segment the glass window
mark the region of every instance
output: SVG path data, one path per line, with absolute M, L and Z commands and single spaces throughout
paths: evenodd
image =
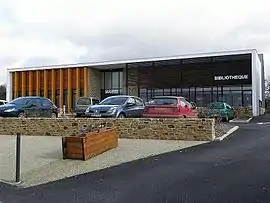
M 71 100 L 72 104 L 72 109 L 75 109 L 76 101 L 77 97 L 76 93 L 76 89 L 73 89 L 72 92 L 72 102 Z
M 189 88 L 182 88 L 182 91 L 181 96 L 183 96 L 185 98 L 189 99 Z
M 197 106 L 202 107 L 204 106 L 204 99 L 203 88 L 197 87 L 196 88 L 196 102 Z
M 235 107 L 239 107 L 242 106 L 242 96 L 241 91 L 233 91 L 231 92 L 232 96 L 232 101 L 231 105 Z
M 77 101 L 77 105 L 91 105 L 91 101 L 90 98 L 79 98 Z
M 30 99 L 22 98 L 17 98 L 9 102 L 9 104 L 21 105 L 25 105 Z
M 135 99 L 130 97 L 127 101 L 127 103 L 136 104 Z
M 224 107 L 224 103 L 220 102 L 213 102 L 215 103 L 211 103 L 207 106 L 209 106 L 209 108 L 216 109 L 223 109 Z
M 210 87 L 206 87 L 205 89 L 204 87 L 204 98 L 203 105 L 205 106 L 210 103 L 212 102 L 212 89 Z
M 148 104 L 161 105 L 176 105 L 178 102 L 177 98 L 161 97 L 160 98 L 156 97 L 158 98 L 154 98 L 148 102 L 150 103 Z
M 112 88 L 119 88 L 119 72 L 112 72 Z
M 186 106 L 186 103 L 185 102 L 181 100 L 180 103 L 181 106 L 184 107 Z
M 63 95 L 63 101 L 64 103 L 63 104 L 67 106 L 68 102 L 68 91 L 69 90 L 65 89 Z
M 49 101 L 51 100 L 46 99 L 42 99 L 42 106 L 45 107 L 49 107 L 53 104 Z
M 119 78 L 119 82 L 120 88 L 123 88 L 123 83 L 124 77 L 123 76 L 123 72 L 122 71 L 118 74 L 120 74 Z
M 34 99 L 30 99 L 28 103 L 27 101 L 27 106 L 34 105 L 36 107 L 41 107 L 42 106 L 42 102 L 41 99 L 35 98 Z
M 101 105 L 123 105 L 126 101 L 128 98 L 129 97 L 109 97 L 100 102 Z
M 143 106 L 144 105 L 142 100 L 138 99 L 140 98 L 135 98 L 136 104 L 138 106 Z
M 105 89 L 104 83 L 105 81 L 104 76 L 105 78 L 105 73 L 103 72 L 101 72 L 101 89 Z
M 80 97 L 83 97 L 84 95 L 84 89 L 80 89 Z
M 189 101 L 195 101 L 195 87 L 190 87 L 189 97 Z
M 243 106 L 247 107 L 248 106 L 252 106 L 252 91 L 243 91 Z
M 224 97 L 221 97 L 221 94 L 219 97 L 219 101 L 222 101 L 227 103 L 231 105 L 233 104 L 233 98 L 231 92 L 232 91 L 224 90 L 223 88 L 223 95 L 222 96 Z
M 41 90 L 40 92 L 40 96 L 43 97 L 44 97 L 44 90 Z
M 98 103 L 101 102 L 97 99 L 92 99 L 92 105 L 100 104 Z
M 164 89 L 164 96 L 171 96 L 171 89 Z
M 58 88 L 56 91 L 56 96 L 55 103 L 58 108 L 60 105 L 60 91 Z
M 155 89 L 154 92 L 154 96 L 163 96 L 163 89 Z
M 105 89 L 111 89 L 112 87 L 112 77 L 111 73 L 113 72 L 105 72 Z

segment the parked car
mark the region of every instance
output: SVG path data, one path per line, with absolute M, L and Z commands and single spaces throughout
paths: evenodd
M 166 117 L 164 118 L 171 117 L 178 117 L 182 118 L 193 117 L 197 117 L 197 114 L 196 107 L 190 104 L 184 97 L 172 96 L 157 96 L 159 97 L 155 97 L 148 102 L 145 107 L 145 111 L 144 112 L 143 117 Z
M 80 117 L 85 115 L 85 112 L 88 107 L 92 105 L 96 105 L 99 104 L 100 100 L 96 98 L 90 97 L 80 97 L 78 98 L 77 98 L 75 106 L 75 111 L 76 117 Z
M 7 101 L 5 100 L 0 100 L 0 106 L 3 105 L 7 104 Z
M 230 120 L 235 118 L 236 115 L 235 112 L 234 108 L 232 107 L 228 104 L 224 102 L 213 102 L 208 105 L 208 111 L 206 113 L 207 115 L 205 116 L 209 117 L 213 117 L 217 116 L 221 117 L 222 121 L 224 121 L 226 122 Z
M 115 117 L 119 118 L 132 117 L 141 117 L 143 113 L 145 106 L 143 100 L 140 98 L 135 96 L 119 95 L 117 96 L 111 96 L 107 98 L 102 101 L 97 105 L 95 105 L 91 106 L 86 109 L 85 114 L 88 117 Z
M 51 100 L 43 97 L 34 96 L 36 97 L 28 96 L 30 97 L 20 97 L 13 100 L 4 105 L 0 106 L 0 116 L 3 117 L 25 117 L 25 111 L 28 110 L 32 110 L 40 112 L 42 115 L 42 111 L 44 111 L 44 113 L 49 110 L 52 110 L 52 117 L 57 117 L 58 115 L 58 109 L 53 103 Z

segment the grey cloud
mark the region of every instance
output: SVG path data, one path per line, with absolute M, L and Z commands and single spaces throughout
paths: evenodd
M 29 59 L 25 62 L 24 62 L 23 66 L 25 67 L 38 66 L 42 66 L 53 65 L 57 64 L 57 60 L 53 58 L 43 57 L 34 57 Z

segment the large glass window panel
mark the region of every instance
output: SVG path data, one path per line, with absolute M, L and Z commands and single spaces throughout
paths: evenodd
M 176 94 L 177 96 L 181 96 L 182 94 L 182 88 L 177 88 L 176 90 Z
M 164 96 L 171 96 L 171 89 L 164 89 Z
M 101 89 L 104 89 L 105 88 L 104 84 L 105 80 L 105 73 L 103 72 L 101 72 Z
M 225 102 L 232 106 L 233 106 L 233 97 L 231 93 L 231 91 L 227 90 L 223 90 L 223 95 L 222 100 L 219 100 Z
M 190 100 L 189 97 L 189 88 L 182 88 L 182 94 L 179 96 L 182 96 L 188 99 L 189 100 Z
M 105 72 L 105 89 L 111 89 L 112 87 L 112 77 L 110 76 L 112 76 L 111 73 L 112 72 Z
M 119 88 L 119 78 L 120 80 L 119 76 L 119 72 L 112 72 L 112 88 Z
M 55 104 L 57 107 L 60 107 L 60 91 L 58 88 L 56 91 L 56 95 Z
M 195 87 L 190 87 L 189 94 L 189 101 L 193 102 L 193 100 L 194 102 L 196 98 L 195 97 Z
M 172 96 L 176 96 L 177 94 L 177 89 L 176 88 L 172 88 L 171 90 L 171 94 Z
M 213 102 L 217 102 L 218 100 L 218 87 L 213 87 L 212 101 Z
M 72 109 L 75 109 L 76 105 L 76 89 L 73 89 L 72 92 Z
M 123 88 L 123 83 L 124 77 L 123 76 L 123 72 L 122 71 L 118 74 L 121 74 L 119 76 L 119 80 L 120 88 Z
M 252 106 L 252 91 L 243 91 L 243 106 L 247 107 L 248 106 Z
M 233 99 L 232 104 L 233 107 L 238 107 L 242 106 L 242 96 L 241 91 L 233 91 L 231 92 L 232 96 L 232 101 Z
M 154 96 L 163 96 L 163 89 L 154 89 Z
M 252 90 L 252 86 L 250 85 L 243 85 L 242 89 L 245 90 Z
M 207 87 L 205 88 L 204 89 L 204 97 L 203 106 L 205 106 L 210 103 L 212 102 L 212 88 L 211 87 Z
M 204 101 L 203 88 L 197 87 L 196 90 L 196 104 L 198 107 L 202 107 L 204 105 Z

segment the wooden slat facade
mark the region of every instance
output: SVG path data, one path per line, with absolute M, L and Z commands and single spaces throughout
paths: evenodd
M 61 68 L 62 76 L 62 80 L 60 77 L 60 69 L 36 70 L 12 72 L 12 99 L 22 96 L 42 96 L 46 97 L 50 99 L 60 108 L 65 104 L 68 112 L 71 112 L 72 106 L 75 102 L 73 100 L 80 96 L 88 96 L 88 68 L 82 67 L 77 68 L 71 68 L 70 73 L 68 68 Z M 75 91 L 76 97 L 72 96 Z

